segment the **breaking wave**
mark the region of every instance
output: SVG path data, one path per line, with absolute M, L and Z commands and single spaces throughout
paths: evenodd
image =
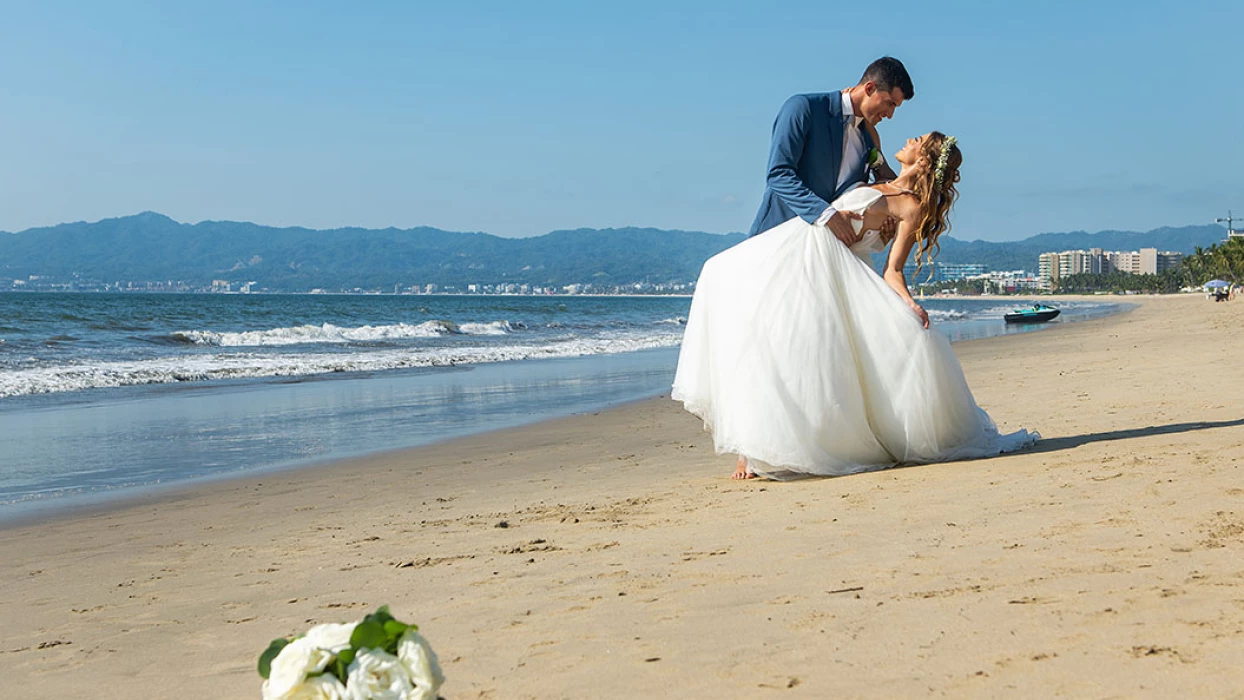
M 476 364 L 516 360 L 561 358 L 630 352 L 647 349 L 678 346 L 682 334 L 666 333 L 572 339 L 542 344 L 510 344 L 482 347 L 389 349 L 350 353 L 218 353 L 21 369 L 0 374 L 0 397 L 79 391 L 90 389 L 211 380 L 303 376 L 329 373 L 378 371 L 395 369 Z
M 341 327 L 327 323 L 320 325 L 304 325 L 255 331 L 223 332 L 204 330 L 179 331 L 165 336 L 168 340 L 202 346 L 227 347 L 264 347 L 329 343 L 334 344 L 363 343 L 457 335 L 507 335 L 516 329 L 508 321 L 496 321 L 489 323 L 456 323 L 446 320 L 434 320 L 417 324 L 367 325 L 359 327 Z

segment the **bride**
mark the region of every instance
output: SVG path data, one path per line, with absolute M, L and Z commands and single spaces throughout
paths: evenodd
M 947 337 L 929 327 L 928 314 L 909 293 L 902 269 L 914 247 L 919 269 L 932 255 L 940 235 L 948 229 L 947 215 L 956 197 L 962 156 L 954 138 L 935 131 L 907 142 L 895 157 L 903 166 L 901 175 L 891 183 L 858 187 L 837 198 L 832 207 L 863 216 L 852 224 L 865 235 L 850 249 L 824 228 L 796 217 L 711 258 L 702 268 L 688 317 L 672 394 L 712 432 L 717 452 L 739 454 L 738 479 L 759 475 L 777 479 L 808 475 L 840 475 L 907 464 L 981 457 L 1016 450 L 1035 442 L 1039 434 L 1023 430 L 1001 435 L 988 415 L 977 406 Z M 883 276 L 873 271 L 869 256 L 887 245 L 879 230 L 888 216 L 899 222 Z

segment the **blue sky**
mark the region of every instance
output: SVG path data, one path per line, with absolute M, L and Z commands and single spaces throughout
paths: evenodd
M 244 220 L 279 226 L 420 226 L 525 237 L 563 228 L 644 226 L 725 232 L 747 230 L 761 196 L 772 118 L 787 95 L 852 85 L 869 60 L 890 53 L 907 63 L 918 93 L 880 131 L 891 154 L 906 137 L 936 128 L 958 136 L 966 158 L 952 236 L 1006 241 L 1048 231 L 1127 229 L 1206 223 L 1232 209 L 1244 215 L 1244 2 L 929 2 L 847 3 L 667 2 L 271 2 L 5 2 L 0 39 L 0 231 L 158 210 L 181 221 Z

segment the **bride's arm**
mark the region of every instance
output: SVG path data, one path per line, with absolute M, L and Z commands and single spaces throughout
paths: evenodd
M 911 250 L 916 242 L 914 225 L 911 216 L 900 218 L 896 237 L 891 247 L 883 277 L 887 284 L 908 304 L 921 320 L 925 328 L 929 328 L 929 320 L 927 311 L 916 302 L 909 291 L 903 270 Z

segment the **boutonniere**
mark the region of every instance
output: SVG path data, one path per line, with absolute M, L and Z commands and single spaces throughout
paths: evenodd
M 866 160 L 868 167 L 873 168 L 877 167 L 883 159 L 878 148 L 873 148 L 868 151 Z

